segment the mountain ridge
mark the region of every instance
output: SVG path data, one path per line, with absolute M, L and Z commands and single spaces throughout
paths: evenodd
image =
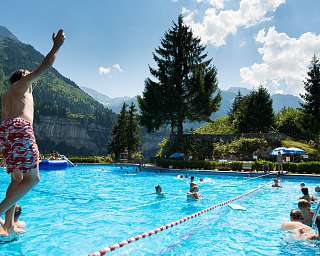
M 127 96 L 113 98 L 106 95 L 94 89 L 86 87 L 80 87 L 85 91 L 101 103 L 111 108 L 114 113 L 119 113 L 124 102 L 128 104 L 135 103 L 138 107 L 137 102 L 137 97 L 133 97 L 131 98 Z M 234 99 L 240 90 L 242 95 L 246 95 L 250 93 L 251 90 L 243 87 L 237 87 L 235 86 L 225 90 L 221 90 L 222 96 L 222 100 L 220 108 L 217 112 L 213 114 L 214 118 L 217 118 L 224 115 L 227 115 L 228 112 Z M 280 110 L 284 107 L 291 107 L 295 108 L 300 107 L 300 102 L 303 102 L 299 97 L 289 94 L 274 94 L 271 95 L 273 102 L 273 107 L 276 112 Z

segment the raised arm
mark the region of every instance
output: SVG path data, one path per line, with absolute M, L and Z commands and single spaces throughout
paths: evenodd
M 56 54 L 64 42 L 65 37 L 63 29 L 60 29 L 57 34 L 53 33 L 52 38 L 53 42 L 53 46 L 49 53 L 47 55 L 39 66 L 34 70 L 30 73 L 24 76 L 22 79 L 26 84 L 31 82 L 44 72 L 46 70 L 50 67 L 51 67 L 55 60 L 56 56 Z

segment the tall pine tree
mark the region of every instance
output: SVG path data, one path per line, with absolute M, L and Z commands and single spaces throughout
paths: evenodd
M 110 147 L 110 151 L 115 154 L 115 158 L 118 159 L 120 158 L 120 154 L 128 147 L 127 133 L 128 129 L 128 118 L 127 105 L 125 102 L 122 107 L 121 111 L 115 124 L 112 131 L 112 140 L 109 146 Z
M 212 60 L 207 58 L 205 51 L 205 46 L 201 45 L 199 38 L 194 37 L 190 28 L 183 23 L 183 17 L 180 15 L 178 19 L 178 23 L 174 23 L 171 29 L 166 32 L 160 46 L 155 51 L 153 55 L 154 60 L 157 64 L 157 68 L 149 68 L 151 75 L 156 79 L 147 78 L 145 82 L 145 88 L 142 97 L 138 97 L 138 101 L 141 112 L 141 124 L 146 127 L 149 132 L 157 130 L 164 125 L 170 125 L 172 133 L 183 134 L 183 123 L 188 120 L 195 121 L 208 120 L 210 116 L 213 112 L 217 111 L 220 105 L 221 97 L 218 89 L 217 72 L 215 67 L 211 63 Z
M 139 122 L 137 112 L 137 110 L 133 101 L 129 107 L 128 116 L 127 135 L 128 150 L 129 154 L 130 155 L 138 151 L 138 146 L 140 142 L 140 135 Z
M 129 157 L 138 151 L 138 147 L 140 142 L 140 130 L 138 116 L 136 108 L 134 104 L 135 103 L 131 103 L 128 110 L 128 106 L 125 102 L 122 107 L 121 111 L 115 124 L 113 128 L 112 135 L 112 141 L 109 146 L 111 152 L 115 154 L 115 159 L 119 159 L 121 153 L 123 153 L 127 148 Z
M 236 113 L 239 108 L 241 101 L 243 97 L 239 89 L 238 93 L 234 99 L 230 108 L 229 113 L 228 112 L 229 119 L 231 122 L 231 124 L 234 120 L 236 115 Z
M 314 55 L 311 62 L 307 76 L 304 82 L 305 94 L 300 95 L 304 101 L 301 105 L 304 116 L 303 118 L 304 120 L 303 125 L 304 123 L 304 128 L 308 134 L 310 138 L 315 139 L 319 144 L 320 124 L 320 67 L 319 58 Z

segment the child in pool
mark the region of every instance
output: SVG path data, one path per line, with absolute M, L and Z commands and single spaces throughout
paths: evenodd
M 312 233 L 312 228 L 302 223 L 303 221 L 303 217 L 302 213 L 298 210 L 295 210 L 295 209 L 290 212 L 290 221 L 282 224 L 281 227 L 284 230 L 290 231 L 295 234 L 296 238 L 303 238 L 303 235 L 305 239 L 306 237 L 306 235 L 311 235 Z
M 161 196 L 165 195 L 164 194 L 164 193 L 161 186 L 158 184 L 156 187 L 155 185 L 156 195 Z
M 279 179 L 275 178 L 277 179 L 274 179 L 274 184 L 272 184 L 272 187 L 282 188 L 281 187 Z
M 187 198 L 192 199 L 201 199 L 202 197 L 200 193 L 199 194 L 199 189 L 196 183 L 192 182 L 190 185 L 190 189 L 188 193 L 187 194 Z

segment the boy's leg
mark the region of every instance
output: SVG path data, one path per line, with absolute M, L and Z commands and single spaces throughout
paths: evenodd
M 5 214 L 5 218 L 4 229 L 7 230 L 12 230 L 14 227 L 14 220 L 15 206 L 17 205 L 12 206 L 8 211 L 7 210 Z
M 16 204 L 16 202 L 22 198 L 34 185 L 38 183 L 40 179 L 39 175 L 39 171 L 38 168 L 30 170 L 30 173 L 25 174 L 24 173 L 22 182 L 18 183 L 18 184 L 15 182 L 11 182 L 10 186 L 9 186 L 6 194 L 6 198 L 0 203 L 0 215 L 1 215 L 6 211 Z

